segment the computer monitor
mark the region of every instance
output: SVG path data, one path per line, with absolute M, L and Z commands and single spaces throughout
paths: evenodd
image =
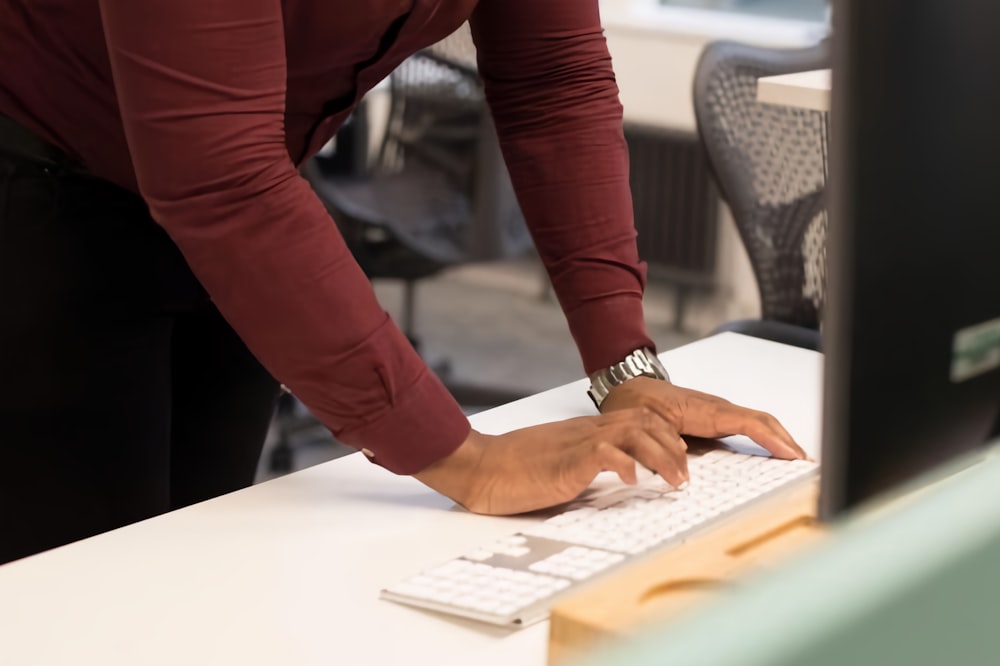
M 834 62 L 831 127 L 831 190 L 828 256 L 828 303 L 824 318 L 825 388 L 821 515 L 827 519 L 981 445 L 1000 429 L 1000 36 L 1000 4 L 972 0 L 919 0 L 915 2 L 838 1 L 834 3 Z

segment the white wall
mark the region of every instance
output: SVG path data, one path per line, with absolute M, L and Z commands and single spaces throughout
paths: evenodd
M 777 47 L 792 47 L 816 43 L 825 30 L 816 24 L 733 15 L 720 12 L 660 7 L 655 0 L 601 0 L 602 16 L 620 90 L 626 120 L 695 132 L 695 123 L 691 93 L 696 62 L 705 44 L 719 38 Z M 750 264 L 727 210 L 723 207 L 719 220 L 717 290 L 710 295 L 692 298 L 685 319 L 685 326 L 693 331 L 706 332 L 722 321 L 759 315 L 759 296 Z

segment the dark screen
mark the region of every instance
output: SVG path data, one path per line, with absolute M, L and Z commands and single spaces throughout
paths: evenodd
M 1000 4 L 975 0 L 838 0 L 834 6 L 834 44 L 828 304 L 824 319 L 825 389 L 821 514 L 828 518 L 985 442 L 1000 427 L 1000 369 L 969 373 L 989 360 L 990 329 L 955 339 L 959 331 L 994 321 L 1000 326 L 1000 32 Z M 957 351 L 965 355 L 955 366 Z

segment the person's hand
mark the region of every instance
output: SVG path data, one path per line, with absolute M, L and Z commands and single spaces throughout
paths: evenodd
M 652 409 L 638 407 L 595 416 L 580 417 L 521 429 L 500 435 L 490 436 L 473 431 L 457 451 L 413 476 L 475 513 L 506 515 L 546 508 L 575 499 L 601 471 L 615 471 L 625 483 L 636 484 L 635 460 L 639 461 L 676 486 L 687 480 L 686 446 L 674 427 Z
M 807 455 L 775 417 L 768 413 L 738 406 L 722 398 L 647 377 L 638 377 L 613 388 L 600 406 L 603 413 L 646 407 L 654 411 L 672 424 L 680 434 L 706 438 L 718 438 L 731 435 L 746 435 L 777 457 L 785 459 L 806 459 Z
M 614 388 L 602 404 L 602 414 L 535 426 L 496 436 L 483 435 L 474 431 L 455 452 L 415 475 L 422 482 L 476 513 L 506 515 L 546 508 L 575 499 L 601 471 L 614 471 L 625 483 L 636 483 L 635 464 L 636 460 L 676 487 L 688 479 L 685 443 L 680 434 L 709 438 L 738 434 L 745 434 L 780 458 L 806 458 L 805 453 L 772 415 L 738 406 L 720 398 L 656 380 L 639 377 Z

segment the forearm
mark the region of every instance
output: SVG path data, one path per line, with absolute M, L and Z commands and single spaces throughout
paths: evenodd
M 638 258 L 628 177 L 627 151 L 622 132 L 622 110 L 595 0 L 582 3 L 572 0 L 535 3 L 525 0 L 484 0 L 478 7 L 472 25 L 480 50 L 480 64 L 502 148 L 520 203 L 580 350 L 588 373 L 617 361 L 634 348 L 653 345 L 644 328 L 641 305 L 646 269 Z
M 529 220 L 539 255 L 543 260 L 588 374 L 622 359 L 626 353 L 641 347 L 656 348 L 645 329 L 642 300 L 645 284 L 645 267 L 638 257 L 624 149 L 619 121 L 617 127 L 600 127 L 556 132 L 549 138 L 536 140 L 511 134 L 504 149 L 525 217 Z
M 266 368 L 290 389 L 345 443 L 374 452 L 375 461 L 401 473 L 411 473 L 452 452 L 468 435 L 468 422 L 452 398 L 377 302 L 368 280 L 356 264 L 321 202 L 298 174 L 289 157 L 284 134 L 286 70 L 283 20 L 280 4 L 266 0 L 235 0 L 207 3 L 196 0 L 100 0 L 119 103 L 140 190 L 157 222 L 171 235 L 218 308 Z
M 452 451 L 467 435 L 469 424 L 456 403 L 376 300 L 370 283 L 355 262 L 325 210 L 305 182 L 296 176 L 263 192 L 251 192 L 234 187 L 202 199 L 197 210 L 190 206 L 158 213 L 221 312 L 265 366 L 301 400 L 344 443 L 373 451 L 375 461 L 399 473 L 410 473 Z

